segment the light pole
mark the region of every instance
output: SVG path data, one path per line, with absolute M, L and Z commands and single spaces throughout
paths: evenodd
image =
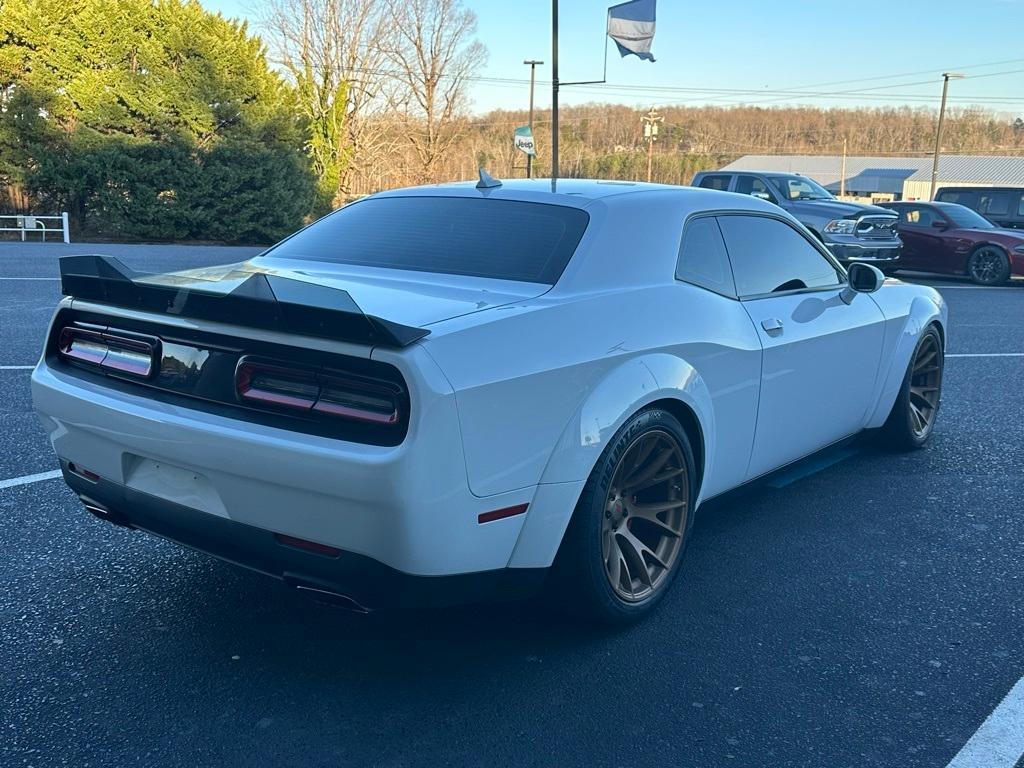
M 528 124 L 530 129 L 531 137 L 533 136 L 534 98 L 535 70 L 536 66 L 545 64 L 539 60 L 525 60 L 523 63 L 530 66 L 531 70 L 530 79 L 529 104 L 529 111 Z M 527 178 L 532 178 L 532 155 L 527 153 L 527 168 L 526 170 Z
M 965 75 L 958 73 L 948 72 L 950 73 L 943 73 L 943 87 L 937 126 L 930 187 L 929 200 L 934 200 L 939 169 L 939 161 L 941 149 L 941 141 L 948 88 L 949 79 L 963 79 Z

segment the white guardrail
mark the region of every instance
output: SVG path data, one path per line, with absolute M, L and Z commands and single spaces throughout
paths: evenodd
M 0 231 L 7 232 L 20 232 L 22 241 L 26 241 L 26 234 L 35 233 L 41 233 L 42 241 L 46 241 L 47 234 L 53 234 L 62 233 L 63 243 L 70 243 L 70 235 L 68 213 L 64 212 L 59 215 L 48 216 L 32 215 L 0 215 Z M 8 226 L 11 222 L 15 226 Z

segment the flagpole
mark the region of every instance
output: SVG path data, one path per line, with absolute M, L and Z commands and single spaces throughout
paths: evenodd
M 559 0 L 552 0 L 552 145 L 551 168 L 551 183 L 553 192 L 559 173 L 559 123 L 558 104 L 559 82 L 558 59 L 558 20 Z
M 558 0 L 552 0 L 552 156 L 551 175 L 553 188 L 559 174 L 559 130 L 558 97 L 560 83 L 558 73 Z M 565 83 L 565 85 L 582 85 L 603 84 L 607 82 L 607 71 L 608 41 L 606 35 L 605 43 L 603 75 L 601 80 L 578 81 Z

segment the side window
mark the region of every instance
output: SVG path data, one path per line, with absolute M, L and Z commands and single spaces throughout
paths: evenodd
M 718 218 L 732 266 L 738 295 L 746 297 L 792 290 L 833 286 L 841 282 L 840 274 L 825 257 L 796 230 L 783 222 L 772 218 L 743 215 L 725 215 Z
M 904 223 L 915 226 L 930 227 L 934 221 L 941 219 L 929 208 L 921 206 L 912 206 L 903 209 L 901 218 Z
M 699 186 L 703 188 L 712 189 L 722 191 L 728 191 L 731 175 L 727 174 L 713 174 L 702 177 Z
M 982 193 L 980 199 L 979 212 L 986 215 L 995 215 L 999 216 L 1008 214 L 1010 209 L 1010 192 L 1001 191 L 997 192 Z
M 1024 193 L 1021 193 L 1020 198 L 1017 209 L 1017 216 L 1024 217 Z
M 738 193 L 752 195 L 757 194 L 759 197 L 766 198 L 773 202 L 775 200 L 774 196 L 763 181 L 755 176 L 745 175 L 740 174 L 737 178 L 736 187 L 734 191 Z
M 681 280 L 732 298 L 736 297 L 735 285 L 725 246 L 716 218 L 709 216 L 689 220 L 684 229 L 676 275 Z
M 902 223 L 910 225 L 918 225 L 920 221 L 920 215 L 921 209 L 918 207 L 904 207 L 900 214 L 900 219 Z

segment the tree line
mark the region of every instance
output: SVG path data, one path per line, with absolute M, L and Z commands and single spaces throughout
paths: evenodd
M 523 176 L 525 156 L 512 148 L 512 130 L 527 121 L 526 108 L 471 115 L 468 90 L 486 59 L 473 14 L 458 0 L 268 0 L 255 31 L 246 24 L 208 11 L 194 0 L 0 0 L 0 213 L 69 211 L 78 237 L 269 243 L 353 197 L 389 187 L 473 177 L 480 166 L 500 177 Z M 922 154 L 930 151 L 936 123 L 934 110 L 905 108 L 719 107 L 659 107 L 665 120 L 653 152 L 653 180 L 678 184 L 744 154 L 806 153 L 883 155 Z M 562 175 L 619 179 L 645 178 L 648 163 L 639 110 L 620 105 L 597 103 L 561 109 Z M 1014 154 L 1024 150 L 1024 121 L 978 109 L 961 109 L 948 112 L 943 145 L 946 152 Z M 546 174 L 550 115 L 542 109 L 535 114 L 538 171 Z
M 653 181 L 674 184 L 688 184 L 696 172 L 718 168 L 746 154 L 789 154 L 840 155 L 845 148 L 849 155 L 892 156 L 924 156 L 932 153 L 936 126 L 936 111 L 924 108 L 898 107 L 859 108 L 670 106 L 657 108 L 663 118 L 653 150 Z M 648 110 L 610 104 L 590 104 L 560 109 L 560 171 L 563 176 L 627 180 L 646 179 L 648 147 L 643 135 L 641 115 Z M 496 111 L 463 122 L 460 141 L 437 169 L 439 178 L 469 178 L 480 165 L 498 176 L 522 176 L 525 172 L 524 156 L 512 148 L 513 127 L 527 123 L 528 115 L 525 109 Z M 982 109 L 947 109 L 942 148 L 945 153 L 1018 155 L 1024 151 L 1024 120 Z M 406 179 L 400 155 L 355 185 L 359 192 L 403 183 Z M 542 109 L 535 113 L 534 133 L 538 154 L 534 167 L 541 176 L 549 172 L 550 112 Z
M 475 17 L 457 0 L 270 0 L 259 37 L 246 24 L 205 10 L 197 0 L 0 0 L 0 213 L 68 211 L 77 235 L 123 239 L 272 242 L 350 198 L 351 171 L 400 148 L 416 158 L 415 179 L 429 180 L 455 140 L 455 121 L 465 114 L 466 79 L 482 64 L 486 52 L 475 38 Z M 385 114 L 402 132 L 388 146 L 368 131 L 369 122 Z

